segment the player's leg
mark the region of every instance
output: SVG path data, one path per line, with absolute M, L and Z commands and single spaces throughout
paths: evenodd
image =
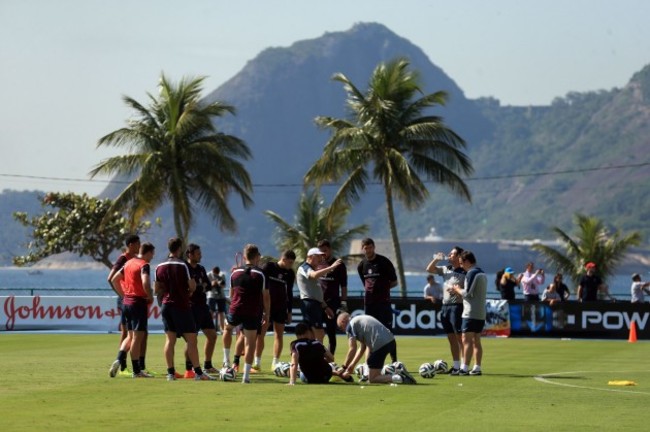
M 265 346 L 265 336 L 271 322 L 268 321 L 261 325 L 258 331 L 256 339 L 254 359 L 253 362 L 252 369 L 256 371 L 261 371 L 261 359 Z
M 204 370 L 209 373 L 217 373 L 218 371 L 213 367 L 212 359 L 214 352 L 217 340 L 217 333 L 215 328 L 203 328 L 202 331 L 206 338 L 204 349 Z
M 273 354 L 272 369 L 274 370 L 276 365 L 279 361 L 283 348 L 283 338 L 285 326 L 285 322 L 273 322 L 274 332 L 274 341 Z
M 244 337 L 245 348 L 245 352 L 244 356 L 245 358 L 244 373 L 242 381 L 244 383 L 250 383 L 250 373 L 255 354 L 255 350 L 257 338 L 257 329 L 246 329 L 246 328 L 242 330 Z

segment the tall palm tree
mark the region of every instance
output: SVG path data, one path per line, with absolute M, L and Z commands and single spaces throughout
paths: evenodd
M 281 250 L 291 249 L 296 253 L 298 261 L 304 259 L 309 248 L 314 247 L 320 239 L 329 239 L 333 254 L 340 255 L 344 249 L 354 237 L 365 233 L 368 229 L 368 225 L 360 225 L 347 229 L 345 227 L 350 208 L 346 205 L 339 208 L 332 206 L 325 207 L 323 198 L 317 190 L 311 190 L 301 194 L 296 213 L 294 217 L 294 223 L 288 222 L 275 212 L 268 210 L 264 212 L 276 225 L 275 240 L 277 248 Z
M 90 173 L 91 177 L 101 174 L 122 176 L 135 179 L 115 198 L 113 205 L 116 210 L 126 210 L 135 221 L 155 210 L 165 201 L 171 200 L 175 230 L 178 236 L 186 240 L 193 221 L 193 213 L 196 206 L 207 210 L 222 230 L 235 231 L 237 226 L 235 218 L 229 210 L 228 199 L 230 193 L 239 194 L 244 207 L 251 207 L 252 182 L 241 161 L 251 158 L 250 150 L 242 140 L 234 136 L 217 132 L 212 119 L 228 113 L 234 114 L 235 108 L 218 101 L 208 104 L 201 103 L 200 98 L 204 78 L 182 79 L 177 85 L 168 81 L 163 73 L 159 86 L 160 93 L 157 98 L 149 94 L 150 104 L 148 108 L 128 96 L 123 97 L 124 102 L 136 112 L 136 118 L 128 121 L 127 127 L 116 130 L 101 138 L 96 146 L 112 146 L 125 149 L 128 153 L 102 160 Z
M 447 97 L 445 92 L 425 94 L 421 91 L 419 73 L 408 70 L 409 62 L 404 59 L 397 59 L 390 62 L 378 64 L 371 76 L 367 92 L 363 93 L 342 73 L 334 74 L 333 80 L 343 83 L 347 96 L 347 106 L 352 114 L 349 120 L 330 117 L 317 117 L 316 122 L 320 127 L 331 130 L 332 134 L 325 146 L 321 156 L 305 175 L 305 183 L 319 186 L 323 183 L 344 180 L 333 201 L 333 205 L 357 201 L 371 179 L 381 184 L 383 188 L 388 219 L 394 250 L 402 296 L 406 296 L 406 285 L 400 247 L 394 213 L 394 200 L 401 202 L 409 211 L 421 207 L 430 196 L 425 182 L 432 181 L 441 184 L 462 198 L 471 201 L 470 190 L 462 178 L 474 172 L 471 161 L 462 150 L 465 146 L 464 140 L 444 124 L 441 118 L 424 112 L 437 105 L 444 105 Z
M 572 237 L 558 227 L 553 227 L 552 231 L 558 236 L 564 247 L 564 253 L 549 246 L 538 244 L 532 246 L 533 249 L 539 251 L 545 258 L 547 262 L 569 277 L 577 285 L 584 272 L 584 265 L 588 262 L 594 262 L 598 273 L 605 282 L 609 276 L 614 275 L 616 267 L 625 259 L 625 252 L 632 246 L 640 245 L 641 237 L 638 232 L 633 232 L 624 236 L 617 230 L 612 233 L 607 229 L 603 222 L 596 218 L 576 213 L 574 217 L 576 228 L 576 236 Z

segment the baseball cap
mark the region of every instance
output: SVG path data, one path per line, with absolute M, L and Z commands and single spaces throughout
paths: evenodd
M 591 262 L 589 262 L 585 264 L 585 269 L 595 268 L 593 269 L 597 268 L 596 267 L 595 263 Z
M 506 273 L 514 273 L 513 269 L 510 267 L 506 267 L 504 271 Z
M 307 256 L 320 255 L 324 255 L 324 254 L 319 248 L 315 247 L 310 249 L 309 249 L 307 253 Z

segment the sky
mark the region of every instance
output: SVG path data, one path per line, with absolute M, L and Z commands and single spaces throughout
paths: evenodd
M 495 97 L 504 105 L 546 105 L 572 91 L 585 92 L 624 87 L 631 77 L 650 61 L 650 2 L 646 0 L 468 0 L 464 1 L 422 0 L 183 0 L 0 0 L 0 169 L 0 190 L 39 190 L 99 194 L 109 179 L 88 180 L 88 172 L 101 160 L 117 154 L 115 149 L 96 149 L 97 139 L 123 126 L 131 114 L 121 100 L 124 94 L 146 103 L 148 93 L 155 94 L 161 71 L 174 81 L 184 76 L 206 76 L 205 95 L 239 72 L 247 63 L 267 47 L 288 47 L 296 41 L 317 38 L 327 32 L 348 31 L 357 22 L 378 22 L 421 48 L 428 57 L 458 84 L 468 98 Z

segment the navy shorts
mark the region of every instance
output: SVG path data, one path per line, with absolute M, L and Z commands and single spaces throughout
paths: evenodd
M 241 325 L 244 330 L 254 330 L 258 331 L 261 327 L 261 319 L 258 317 L 249 317 L 227 313 L 226 316 L 226 320 L 228 324 L 234 327 Z
M 288 317 L 288 313 L 286 309 L 281 309 L 283 310 L 271 310 L 270 315 L 270 321 L 275 323 L 286 324 L 286 323 Z
M 148 325 L 148 308 L 146 303 L 137 303 L 130 305 L 123 305 L 123 317 L 125 317 L 126 322 L 126 326 L 129 331 L 147 331 Z
M 324 311 L 320 302 L 316 300 L 308 299 L 301 299 L 300 307 L 303 317 L 303 321 L 309 324 L 312 328 L 321 329 L 323 328 L 323 323 Z
M 126 327 L 127 325 L 127 320 L 124 313 L 124 308 L 123 301 L 122 297 L 117 296 L 117 307 L 120 312 L 120 324 Z
M 197 333 L 196 327 L 191 309 L 180 309 L 167 304 L 163 304 L 161 314 L 165 332 L 174 332 L 180 335 L 187 333 Z
M 463 304 L 443 304 L 441 308 L 440 321 L 446 334 L 457 333 L 461 333 L 462 327 L 462 320 Z
M 217 311 L 220 313 L 224 313 L 227 311 L 227 307 L 226 309 L 227 304 L 226 299 L 218 299 L 217 302 Z
M 481 334 L 485 324 L 485 320 L 474 319 L 466 318 L 462 318 L 462 333 L 468 333 L 468 332 Z
M 203 304 L 196 306 L 192 306 L 192 311 L 197 331 L 197 333 L 199 329 L 216 329 L 215 324 L 210 311 L 207 305 Z
M 395 340 L 394 340 L 374 351 L 370 352 L 367 358 L 367 364 L 369 369 L 382 369 L 386 358 L 390 353 L 392 351 L 396 350 L 396 344 Z

